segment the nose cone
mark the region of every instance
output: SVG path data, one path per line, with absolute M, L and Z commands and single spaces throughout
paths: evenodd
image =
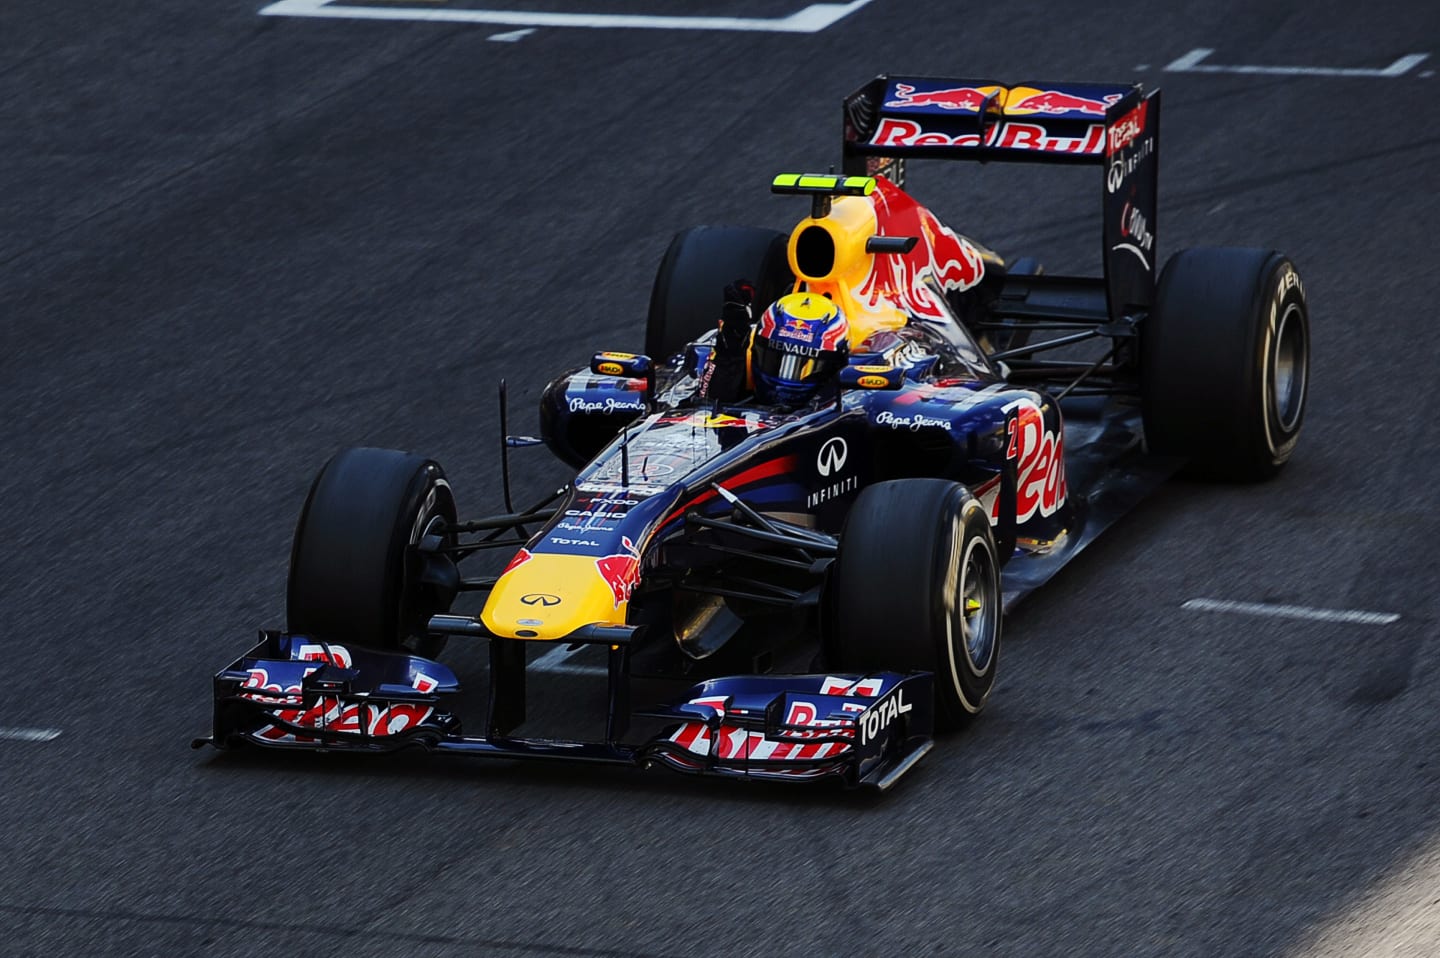
M 480 618 L 488 630 L 497 636 L 534 640 L 555 640 L 589 624 L 624 624 L 630 591 L 638 579 L 638 558 L 627 556 L 590 556 L 538 553 L 504 573 L 493 589 Z

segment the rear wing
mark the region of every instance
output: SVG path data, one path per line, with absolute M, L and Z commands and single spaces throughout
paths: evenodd
M 1058 83 L 1032 81 L 1010 85 L 991 80 L 879 75 L 844 99 L 843 171 L 847 176 L 885 175 L 902 187 L 907 157 L 989 161 L 1060 163 L 1100 166 L 1102 170 L 1103 258 L 1108 311 L 1113 320 L 1151 308 L 1155 291 L 1160 90 L 1146 94 L 1140 84 Z

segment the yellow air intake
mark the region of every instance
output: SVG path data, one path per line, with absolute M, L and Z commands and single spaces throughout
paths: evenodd
M 794 275 L 811 291 L 826 296 L 839 305 L 850 324 L 850 343 L 853 350 L 877 330 L 902 328 L 908 322 L 905 314 L 884 299 L 875 300 L 874 290 L 864 290 L 871 277 L 876 255 L 866 251 L 866 243 L 877 234 L 877 220 L 872 202 L 866 197 L 839 196 L 835 198 L 828 215 L 818 218 L 812 216 L 800 221 L 791 233 L 787 247 L 787 257 Z

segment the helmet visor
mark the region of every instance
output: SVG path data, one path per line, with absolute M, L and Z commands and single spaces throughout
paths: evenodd
M 803 355 L 767 344 L 764 348 L 757 349 L 755 359 L 757 371 L 779 381 L 795 384 L 805 383 L 823 377 L 825 373 L 842 365 L 838 354 L 827 351 L 823 352 L 816 350 L 814 355 Z
M 765 340 L 758 340 L 753 355 L 754 370 L 758 379 L 784 387 L 817 386 L 835 374 L 846 363 L 844 354 L 833 351 L 807 350 L 811 356 L 777 346 Z

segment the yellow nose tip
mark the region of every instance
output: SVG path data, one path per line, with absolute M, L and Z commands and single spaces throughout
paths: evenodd
M 966 615 L 972 615 L 980 611 L 982 606 L 980 601 L 976 599 L 970 598 L 965 600 L 965 611 Z

